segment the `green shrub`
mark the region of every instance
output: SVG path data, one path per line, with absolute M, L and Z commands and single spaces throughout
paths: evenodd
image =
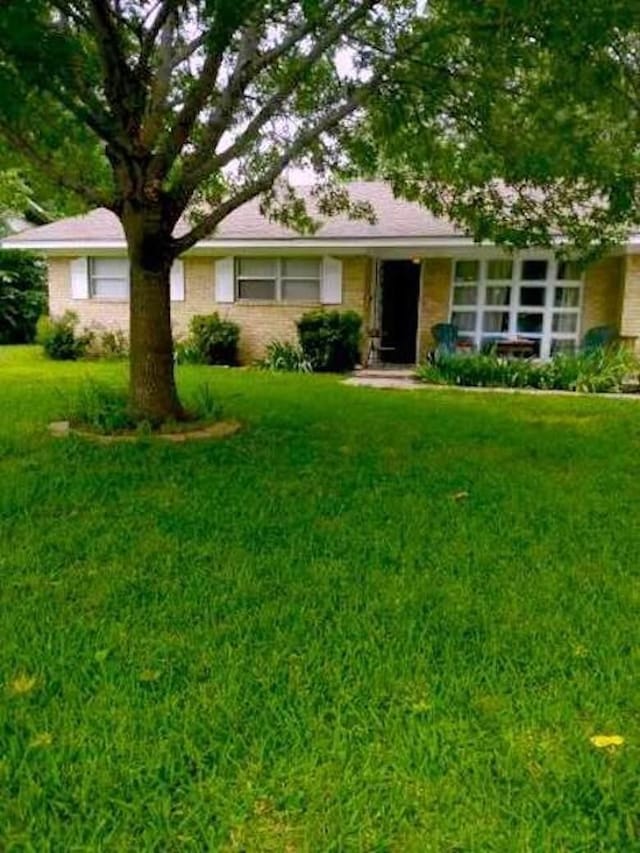
M 265 357 L 257 365 L 263 369 L 281 372 L 291 372 L 308 373 L 312 372 L 312 367 L 310 363 L 306 358 L 301 348 L 290 342 L 283 342 L 275 340 L 267 345 Z
M 126 391 L 115 390 L 109 386 L 90 380 L 85 380 L 79 387 L 70 402 L 69 409 L 69 420 L 73 426 L 87 429 L 102 434 L 111 434 L 134 429 L 140 425 L 130 408 Z
M 303 315 L 297 323 L 300 345 L 304 356 L 314 371 L 329 372 L 342 372 L 350 370 L 358 363 L 360 356 L 361 317 L 356 312 L 350 311 L 343 312 L 335 311 L 314 310 Z
M 85 330 L 83 334 L 77 335 L 76 331 L 78 323 L 78 316 L 73 312 L 67 311 L 61 317 L 55 318 L 43 316 L 38 320 L 36 339 L 38 343 L 42 345 L 45 353 L 50 358 L 56 360 L 75 360 L 83 356 L 95 338 L 93 333 Z
M 561 354 L 546 362 L 502 358 L 493 353 L 475 353 L 441 356 L 436 363 L 425 363 L 418 368 L 417 375 L 423 381 L 429 384 L 483 387 L 531 388 L 603 393 L 620 391 L 628 378 L 637 378 L 640 367 L 637 357 L 628 349 L 618 346 L 587 353 Z
M 99 347 L 100 357 L 107 359 L 122 359 L 128 357 L 128 340 L 124 332 L 119 329 L 113 330 L 106 330 L 99 335 Z
M 97 326 L 93 326 L 90 331 L 91 338 L 84 354 L 87 358 L 95 359 L 116 360 L 123 359 L 128 357 L 128 341 L 127 337 L 123 331 L 119 329 L 112 330 Z
M 32 254 L 16 250 L 2 250 L 0 254 L 0 344 L 30 343 L 34 340 L 38 318 L 46 311 L 47 300 L 46 285 L 46 270 L 44 262 Z
M 239 326 L 232 321 L 224 320 L 216 312 L 210 315 L 196 315 L 191 319 L 188 338 L 176 346 L 176 355 L 178 360 L 189 363 L 200 363 L 212 365 L 236 365 L 238 360 L 238 343 L 240 332 Z

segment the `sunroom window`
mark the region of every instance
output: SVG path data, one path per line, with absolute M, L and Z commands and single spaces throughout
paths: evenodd
M 236 291 L 238 300 L 301 302 L 316 303 L 320 301 L 320 290 L 322 270 L 321 259 L 292 257 L 280 258 L 242 257 L 236 260 Z
M 451 322 L 457 327 L 460 336 L 479 348 L 510 338 L 525 338 L 533 344 L 534 352 L 541 357 L 547 357 L 556 353 L 575 350 L 578 340 L 582 290 L 582 272 L 578 265 L 570 261 L 556 261 L 550 258 L 491 258 L 457 260 L 454 265 L 451 314 Z

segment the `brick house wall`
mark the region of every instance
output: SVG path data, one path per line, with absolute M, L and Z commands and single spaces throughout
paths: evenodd
M 275 339 L 296 340 L 296 320 L 315 305 L 253 302 L 216 303 L 215 298 L 215 258 L 207 257 L 185 257 L 185 299 L 172 304 L 172 321 L 176 337 L 186 334 L 190 318 L 195 314 L 207 314 L 216 311 L 241 325 L 240 358 L 244 364 L 262 356 L 266 344 Z M 608 325 L 620 330 L 620 334 L 640 341 L 640 254 L 625 257 L 607 257 L 586 270 L 581 321 L 581 333 L 595 326 Z M 71 309 L 79 315 L 81 326 L 128 329 L 128 302 L 96 299 L 71 300 L 70 271 L 71 257 L 50 257 L 48 261 L 50 313 L 55 316 Z M 452 268 L 453 260 L 450 256 L 423 259 L 421 279 L 421 299 L 419 309 L 419 358 L 423 358 L 432 345 L 430 329 L 435 324 L 449 320 Z M 362 317 L 365 336 L 371 314 L 372 284 L 374 277 L 374 260 L 364 256 L 343 257 L 342 310 L 356 310 Z
M 171 303 L 173 333 L 177 338 L 186 334 L 191 317 L 197 314 L 209 314 L 216 311 L 224 318 L 239 323 L 241 330 L 239 352 L 241 362 L 248 363 L 263 355 L 265 346 L 273 339 L 295 341 L 297 337 L 296 322 L 302 314 L 321 304 L 300 303 L 294 304 L 255 302 L 216 303 L 215 298 L 215 259 L 211 257 L 186 257 L 184 261 L 185 283 L 185 299 Z M 50 257 L 48 261 L 49 309 L 52 316 L 58 316 L 70 309 L 78 315 L 81 326 L 92 327 L 117 328 L 127 331 L 129 326 L 129 302 L 124 300 L 88 299 L 75 300 L 71 298 L 70 264 L 72 257 Z M 370 295 L 371 263 L 367 257 L 342 257 L 342 305 L 326 307 L 357 311 L 363 318 L 363 331 L 366 331 Z
M 606 325 L 618 329 L 620 325 L 623 293 L 624 287 L 624 262 L 622 258 L 616 257 L 608 257 L 594 264 L 587 269 L 585 275 L 581 329 L 583 334 L 590 328 Z M 638 335 L 639 331 L 637 323 L 634 335 Z

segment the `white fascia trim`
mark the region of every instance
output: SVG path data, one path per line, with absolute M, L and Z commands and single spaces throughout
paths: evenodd
M 116 251 L 120 253 L 127 250 L 126 244 L 123 240 L 115 241 L 96 240 L 92 241 L 46 240 L 35 241 L 5 240 L 0 243 L 0 248 L 53 252 L 60 254 L 81 254 L 93 251 Z
M 451 248 L 463 246 L 478 246 L 472 239 L 465 237 L 402 238 L 388 238 L 280 239 L 239 239 L 203 240 L 185 254 L 196 253 L 204 250 L 225 252 L 230 250 L 239 251 L 258 249 L 273 249 L 293 251 L 300 249 L 339 251 L 343 249 L 406 248 L 410 249 L 429 248 Z M 24 249 L 62 253 L 82 253 L 96 251 L 126 251 L 126 243 L 122 240 L 85 240 L 81 241 L 61 240 L 21 241 L 13 238 L 10 242 L 0 243 L 3 248 Z
M 507 254 L 510 250 L 487 241 L 479 243 L 465 236 L 427 237 L 328 238 L 320 239 L 309 238 L 279 239 L 236 239 L 202 240 L 184 254 L 205 254 L 230 252 L 243 253 L 255 250 L 275 250 L 289 252 L 300 250 L 330 251 L 337 254 L 357 250 L 375 254 L 382 250 L 397 250 L 406 249 L 409 254 L 423 251 L 431 253 L 446 250 L 498 250 Z M 109 254 L 126 254 L 127 246 L 125 240 L 57 240 L 23 241 L 11 238 L 0 242 L 0 248 L 39 251 L 58 255 L 102 253 Z M 640 247 L 640 235 L 632 237 L 611 253 L 632 251 Z M 534 248 L 519 251 L 518 254 L 539 251 Z M 565 241 L 558 239 L 556 245 L 561 246 Z

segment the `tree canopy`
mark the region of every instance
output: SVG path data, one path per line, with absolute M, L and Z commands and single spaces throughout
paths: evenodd
M 154 2 L 123 2 L 103 0 L 8 0 L 0 19 L 0 134 L 60 187 L 69 189 L 90 204 L 107 206 L 120 215 L 130 199 L 161 202 L 164 221 L 174 223 L 188 206 L 194 227 L 178 239 L 173 251 L 185 251 L 241 203 L 258 194 L 268 194 L 274 182 L 291 163 L 325 171 L 342 163 L 342 141 L 353 127 L 361 103 L 388 70 L 402 31 L 412 17 L 412 3 L 338 0 L 296 2 L 241 0 L 162 0 Z M 348 207 L 348 199 L 333 192 L 326 207 Z M 312 227 L 298 205 L 299 225 Z M 297 219 L 289 196 L 286 216 Z M 281 210 L 271 198 L 273 216 Z
M 489 238 L 518 246 L 547 244 L 561 234 L 585 256 L 621 239 L 628 228 L 639 223 L 638 186 L 640 175 L 640 7 L 636 0 L 529 0 L 477 4 L 471 0 L 452 0 L 438 5 L 436 19 L 416 16 L 412 27 L 413 49 L 395 63 L 387 83 L 370 98 L 368 135 L 356 143 L 354 155 L 361 168 L 388 178 L 398 193 L 421 202 L 467 226 L 478 239 Z

